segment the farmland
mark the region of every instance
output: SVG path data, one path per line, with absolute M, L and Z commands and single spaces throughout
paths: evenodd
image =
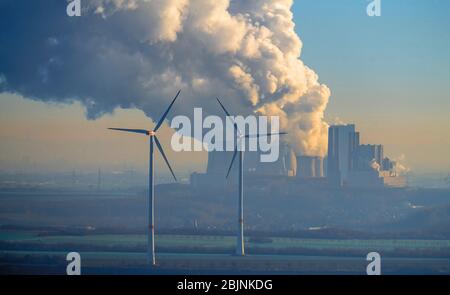
M 248 250 L 255 249 L 277 249 L 281 250 L 285 249 L 300 248 L 318 250 L 354 250 L 393 251 L 400 248 L 415 250 L 441 250 L 450 249 L 450 240 L 421 240 L 405 239 L 401 240 L 385 239 L 314 239 L 271 237 L 263 239 L 248 237 L 246 241 Z M 137 234 L 108 234 L 76 235 L 42 235 L 38 232 L 28 231 L 0 231 L 0 242 L 7 242 L 22 245 L 32 244 L 46 246 L 71 245 L 84 247 L 89 246 L 98 248 L 103 247 L 107 248 L 112 247 L 136 248 L 137 250 L 144 249 L 146 245 L 146 236 Z M 161 248 L 171 248 L 175 249 L 180 248 L 203 248 L 207 250 L 234 248 L 235 236 L 203 235 L 184 235 L 162 234 L 157 236 L 157 246 Z
M 448 273 L 450 264 L 450 240 L 394 240 L 380 239 L 374 240 L 352 239 L 315 239 L 268 237 L 263 239 L 250 237 L 246 238 L 247 256 L 239 257 L 233 255 L 235 239 L 233 236 L 206 235 L 184 235 L 162 234 L 157 236 L 157 254 L 159 265 L 157 272 L 166 271 L 170 273 L 200 271 L 215 271 L 219 272 L 236 271 L 255 273 L 261 272 L 302 273 L 364 273 L 367 262 L 365 258 L 366 254 L 373 251 L 379 252 L 383 256 L 386 272 L 403 272 Z M 144 273 L 148 272 L 146 251 L 146 236 L 142 234 L 107 234 L 77 235 L 44 235 L 37 231 L 0 231 L 0 263 L 4 270 L 18 269 L 19 274 L 24 271 L 21 266 L 26 266 L 25 270 L 33 273 L 32 269 L 54 269 L 48 272 L 63 273 L 66 262 L 65 256 L 68 252 L 75 251 L 80 253 L 86 273 Z

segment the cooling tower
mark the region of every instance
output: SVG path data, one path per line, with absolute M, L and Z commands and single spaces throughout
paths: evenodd
M 297 159 L 293 150 L 291 148 L 287 153 L 285 157 L 287 173 L 288 173 L 288 176 L 296 176 L 297 170 Z
M 315 177 L 324 177 L 324 167 L 323 158 L 321 157 L 315 157 Z
M 303 156 L 298 156 L 297 159 L 297 176 L 301 178 L 310 178 L 315 177 L 315 172 L 316 164 L 315 166 L 316 158 L 317 157 Z
M 233 153 L 234 152 L 216 151 L 210 151 L 209 153 L 208 151 L 207 173 L 212 174 L 225 175 L 227 171 L 229 165 L 230 165 Z M 232 168 L 236 169 L 238 168 L 234 167 Z

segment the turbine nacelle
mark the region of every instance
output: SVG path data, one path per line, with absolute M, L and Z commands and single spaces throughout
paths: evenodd
M 133 133 L 143 134 L 152 138 L 151 144 L 153 147 L 153 142 L 156 143 L 157 148 L 161 154 L 175 181 L 177 181 L 177 179 L 175 175 L 160 143 L 156 135 L 156 133 L 163 123 L 167 116 L 170 110 L 177 99 L 181 91 L 180 89 L 169 106 L 160 119 L 157 123 L 154 129 L 150 131 L 149 130 L 141 129 L 116 128 L 107 128 L 110 130 L 126 132 Z
M 156 136 L 156 132 L 152 130 L 152 131 L 147 130 L 143 129 L 136 129 L 118 128 L 108 128 L 109 130 L 120 131 L 133 133 L 137 133 L 146 135 L 151 137 Z

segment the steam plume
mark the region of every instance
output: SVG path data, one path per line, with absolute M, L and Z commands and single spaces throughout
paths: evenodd
M 214 97 L 223 96 L 235 114 L 259 113 L 266 115 L 280 115 L 281 127 L 289 132 L 288 139 L 298 152 L 307 155 L 325 155 L 328 125 L 322 119 L 331 92 L 326 86 L 319 83 L 317 74 L 300 60 L 302 42 L 296 34 L 291 9 L 293 0 L 265 0 L 243 1 L 215 0 L 99 0 L 83 1 L 82 17 L 69 18 L 66 14 L 66 2 L 59 0 L 40 1 L 4 0 L 0 2 L 0 26 L 7 28 L 0 38 L 0 92 L 14 92 L 33 99 L 62 102 L 79 100 L 86 106 L 88 118 L 95 118 L 112 111 L 117 107 L 127 108 L 136 107 L 145 111 L 148 116 L 156 119 L 178 88 L 183 90 L 183 98 L 171 115 L 186 112 L 196 106 L 204 107 L 206 112 L 219 113 Z

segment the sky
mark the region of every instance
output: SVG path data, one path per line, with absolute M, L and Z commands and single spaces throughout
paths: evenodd
M 329 86 L 332 92 L 325 116 L 329 122 L 338 121 L 356 124 L 365 143 L 382 143 L 389 154 L 395 158 L 404 155 L 406 164 L 413 170 L 438 171 L 450 171 L 450 115 L 450 19 L 448 15 L 450 8 L 450 2 L 443 0 L 382 0 L 382 16 L 373 18 L 366 16 L 366 5 L 370 2 L 362 0 L 343 0 L 337 1 L 325 0 L 303 1 L 295 1 L 293 10 L 295 15 L 296 31 L 301 36 L 303 43 L 302 59 L 318 73 L 322 82 Z
M 136 126 L 151 129 L 155 124 L 142 111 L 134 109 L 130 110 L 116 109 L 114 113 L 105 115 L 96 120 L 87 120 L 85 108 L 79 103 L 67 104 L 46 103 L 27 99 L 16 95 L 2 94 L 0 98 L 0 123 L 1 127 L 0 166 L 4 171 L 21 172 L 28 171 L 34 173 L 43 171 L 50 172 L 84 171 L 91 172 L 100 169 L 106 171 L 115 172 L 133 170 L 146 171 L 148 164 L 148 137 L 135 134 L 118 134 L 106 128 L 118 126 Z M 183 172 L 182 176 L 190 172 L 204 169 L 203 165 L 206 161 L 206 153 L 198 152 L 186 152 L 176 153 L 171 150 L 170 142 L 173 132 L 166 123 L 162 126 L 158 137 L 173 167 Z M 156 164 L 163 169 L 166 169 L 160 157 L 156 157 Z
M 321 83 L 326 84 L 332 93 L 324 115 L 327 122 L 355 123 L 364 143 L 385 144 L 385 153 L 395 159 L 402 159 L 404 165 L 415 171 L 450 172 L 450 115 L 450 29 L 450 2 L 445 0 L 382 0 L 382 16 L 370 18 L 366 14 L 366 5 L 370 2 L 363 0 L 295 0 L 293 7 L 295 30 L 303 42 L 301 60 L 316 72 Z M 3 93 L 0 97 L 0 170 L 42 170 L 125 169 L 146 169 L 147 145 L 145 137 L 124 135 L 108 132 L 106 128 L 112 126 L 152 127 L 152 122 L 141 110 L 120 108 L 96 119 L 86 119 L 86 109 L 78 102 L 54 103 L 32 100 L 17 94 Z M 197 152 L 178 154 L 171 151 L 167 144 L 165 149 L 175 169 L 188 172 L 205 169 L 206 154 Z M 169 142 L 172 131 L 164 125 L 161 135 L 163 145 Z

